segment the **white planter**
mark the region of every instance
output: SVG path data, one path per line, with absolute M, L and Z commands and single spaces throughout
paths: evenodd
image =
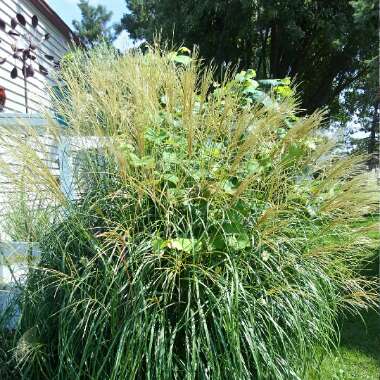
M 7 288 L 23 281 L 27 273 L 29 266 L 35 264 L 38 259 L 39 255 L 38 245 L 34 243 L 24 242 L 0 242 L 0 286 Z
M 22 242 L 0 242 L 0 314 L 8 309 L 18 291 L 18 286 L 22 284 L 25 280 L 28 272 L 29 267 L 38 261 L 39 255 L 38 245 L 34 243 Z M 6 318 L 7 322 L 6 328 L 13 329 L 16 325 L 19 317 L 19 312 L 17 308 L 13 308 L 10 315 Z

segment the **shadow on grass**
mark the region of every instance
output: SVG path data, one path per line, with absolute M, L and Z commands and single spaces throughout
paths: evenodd
M 322 380 L 380 380 L 380 310 L 363 311 L 360 315 L 345 315 L 340 318 L 340 325 L 341 337 L 339 346 L 336 352 L 324 358 L 319 369 L 307 379 L 313 380 L 315 379 Z M 365 270 L 365 274 L 371 276 L 379 276 L 379 260 L 378 258 Z
M 340 345 L 347 348 L 357 350 L 375 359 L 380 367 L 380 310 L 371 310 L 361 313 L 361 316 L 347 316 L 342 318 L 341 323 L 341 340 Z M 370 276 L 379 276 L 379 258 L 377 258 L 366 271 Z M 380 371 L 379 373 L 379 380 L 380 378 Z
M 340 324 L 341 328 L 341 338 L 340 343 L 336 351 L 324 357 L 318 368 L 311 368 L 306 376 L 305 380 L 380 380 L 380 314 L 372 310 L 363 313 L 359 316 L 348 316 L 342 317 Z
M 377 362 L 380 367 L 380 313 L 373 310 L 364 313 L 360 316 L 353 316 L 346 318 L 342 321 L 341 339 L 340 346 L 345 347 L 351 350 L 357 350 L 368 356 L 370 356 L 377 361 Z M 380 372 L 379 374 L 379 380 L 380 378 Z

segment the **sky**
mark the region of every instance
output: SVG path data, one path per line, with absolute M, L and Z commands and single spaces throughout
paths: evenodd
M 80 11 L 77 5 L 78 0 L 46 0 L 49 4 L 58 15 L 72 28 L 72 21 L 81 19 Z M 92 5 L 104 5 L 107 9 L 113 13 L 111 23 L 115 23 L 119 22 L 122 16 L 126 11 L 126 4 L 125 0 L 91 0 L 88 2 Z M 131 43 L 127 32 L 122 32 L 117 39 L 114 44 L 121 50 L 125 50 Z

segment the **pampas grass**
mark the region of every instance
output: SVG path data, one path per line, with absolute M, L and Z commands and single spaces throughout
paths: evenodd
M 272 107 L 246 103 L 238 90 L 215 91 L 212 79 L 213 68 L 203 67 L 196 54 L 189 65 L 175 64 L 167 52 L 151 48 L 145 54 L 134 52 L 121 57 L 110 48 L 101 47 L 89 52 L 77 52 L 61 71 L 62 95 L 55 98 L 56 110 L 69 127 L 63 131 L 51 122 L 51 135 L 83 144 L 74 166 L 76 199 L 67 200 L 47 168 L 21 140 L 18 158 L 29 168 L 30 181 L 23 176 L 22 188 L 48 199 L 49 218 L 41 218 L 39 241 L 42 254 L 40 264 L 31 271 L 23 292 L 17 345 L 14 356 L 25 379 L 302 379 L 309 366 L 317 366 L 321 353 L 332 348 L 337 341 L 336 316 L 340 309 L 355 311 L 375 304 L 377 283 L 361 276 L 358 271 L 371 256 L 371 242 L 360 229 L 352 226 L 376 209 L 377 188 L 364 174 L 364 157 L 340 157 L 335 155 L 333 145 L 317 132 L 323 124 L 323 112 L 300 118 L 295 117 L 298 103 L 292 97 L 274 101 Z M 222 88 L 233 78 L 231 72 L 223 79 Z M 90 147 L 85 141 L 97 142 Z

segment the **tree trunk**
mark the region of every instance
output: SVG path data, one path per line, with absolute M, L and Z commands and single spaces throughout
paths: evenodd
M 374 111 L 371 126 L 369 139 L 368 146 L 368 153 L 370 157 L 368 164 L 370 170 L 371 170 L 377 166 L 379 157 L 379 152 L 377 152 L 376 145 L 377 147 L 376 140 L 377 136 L 376 135 L 379 131 L 379 98 L 377 98 L 374 104 Z
M 271 25 L 270 44 L 271 51 L 270 52 L 270 68 L 271 74 L 270 72 L 272 78 L 277 78 L 278 74 L 278 67 L 279 45 L 279 26 L 277 20 L 274 20 Z

